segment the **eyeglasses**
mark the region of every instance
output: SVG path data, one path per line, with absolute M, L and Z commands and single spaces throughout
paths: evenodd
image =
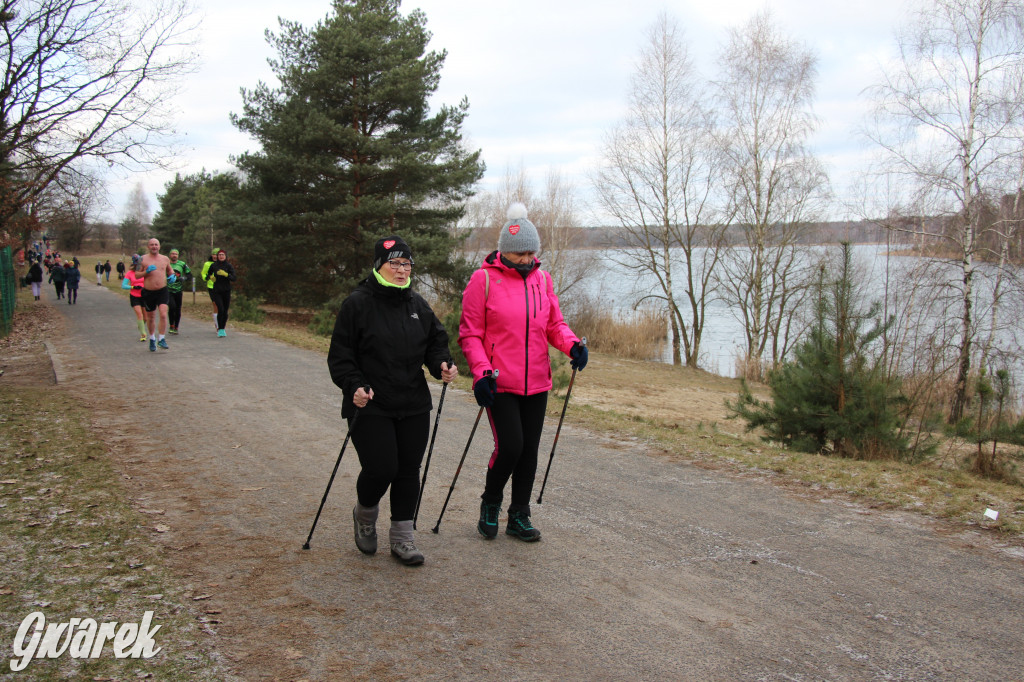
M 395 270 L 411 270 L 414 265 L 414 261 L 401 261 L 392 259 L 387 261 L 391 268 Z

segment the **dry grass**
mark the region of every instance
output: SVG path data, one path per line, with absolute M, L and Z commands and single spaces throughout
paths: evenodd
M 651 360 L 657 358 L 666 339 L 667 320 L 664 314 L 648 309 L 643 309 L 633 312 L 624 318 L 616 315 L 608 308 L 593 303 L 576 306 L 567 321 L 576 333 L 582 337 L 587 337 L 591 349 L 624 358 L 642 360 Z
M 5 371 L 0 380 L 0 544 L 4 558 L 0 571 L 0 619 L 3 641 L 10 645 L 23 618 L 40 610 L 50 624 L 77 618 L 138 623 L 146 611 L 154 611 L 154 623 L 162 626 L 153 639 L 164 649 L 152 659 L 115 659 L 108 644 L 99 659 L 73 659 L 67 654 L 56 659 L 33 660 L 22 674 L 34 680 L 85 679 L 194 679 L 221 675 L 210 651 L 208 630 L 215 620 L 193 609 L 188 587 L 172 578 L 152 537 L 158 530 L 159 516 L 147 516 L 132 509 L 108 451 L 89 429 L 89 418 L 62 386 L 52 385 L 52 371 L 41 340 L 58 329 L 57 316 L 50 306 L 32 305 L 31 297 L 20 294 L 15 333 L 0 341 L 0 357 Z

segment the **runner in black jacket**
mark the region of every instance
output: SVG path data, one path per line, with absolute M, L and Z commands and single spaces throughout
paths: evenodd
M 353 510 L 356 546 L 367 555 L 376 552 L 376 522 L 379 501 L 390 486 L 391 518 L 390 542 L 392 554 L 407 565 L 423 564 L 423 555 L 414 547 L 412 526 L 419 486 L 419 468 L 427 443 L 432 400 L 422 369 L 424 364 L 432 376 L 451 382 L 458 370 L 449 364 L 448 334 L 425 300 L 410 289 L 412 262 L 410 247 L 399 237 L 391 236 L 376 242 L 374 272 L 356 288 L 343 303 L 335 325 L 327 361 L 333 382 L 343 390 L 342 416 L 349 420 L 353 442 L 362 466 L 357 482 L 358 502 Z M 359 407 L 358 421 L 353 420 Z

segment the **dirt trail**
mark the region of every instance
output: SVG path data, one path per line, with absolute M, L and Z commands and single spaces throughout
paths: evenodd
M 309 551 L 301 549 L 341 444 L 340 394 L 330 382 L 323 356 L 245 333 L 218 340 L 209 321 L 185 320 L 169 351 L 150 353 L 135 334 L 134 319 L 123 297 L 105 289 L 84 287 L 77 306 L 65 310 L 67 335 L 54 343 L 61 376 L 94 411 L 96 431 L 111 445 L 137 506 L 167 510 L 161 518 L 172 530 L 153 535 L 182 579 L 208 588 L 210 607 L 222 611 L 216 646 L 243 679 L 590 679 L 1012 679 L 1024 668 L 1024 560 L 996 549 L 977 533 L 948 534 L 911 514 L 878 512 L 842 502 L 796 497 L 755 476 L 740 477 L 649 457 L 640 443 L 564 428 L 544 500 L 533 512 L 544 541 L 529 546 L 504 535 L 489 543 L 474 531 L 490 437 L 479 431 L 438 534 L 431 533 L 477 410 L 469 393 L 449 389 L 423 501 L 418 542 L 428 562 L 417 570 L 401 566 L 384 552 L 366 558 L 352 544 L 350 515 L 358 460 L 347 452 Z M 541 444 L 544 463 L 555 427 L 550 423 Z

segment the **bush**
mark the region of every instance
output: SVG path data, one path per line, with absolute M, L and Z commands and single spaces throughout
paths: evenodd
M 815 320 L 804 339 L 795 347 L 793 358 L 768 372 L 767 381 L 771 389 L 771 402 L 754 398 L 744 380 L 738 399 L 727 405 L 734 415 L 745 419 L 748 430 L 764 428 L 767 440 L 776 441 L 798 450 L 861 459 L 910 459 L 915 455 L 900 427 L 899 409 L 905 402 L 897 382 L 888 379 L 879 360 L 871 355 L 871 348 L 882 336 L 891 320 L 882 320 L 878 303 L 863 307 L 852 276 L 849 244 L 844 243 L 841 260 L 834 274 L 823 267 L 814 293 L 816 298 Z
M 231 302 L 230 312 L 232 317 L 237 320 L 259 324 L 263 322 L 265 318 L 265 313 L 260 307 L 263 299 L 257 298 L 251 298 L 241 295 L 237 295 Z
M 338 312 L 337 310 L 332 310 L 328 305 L 316 312 L 308 326 L 308 330 L 314 334 L 325 337 L 330 337 L 332 336 Z

